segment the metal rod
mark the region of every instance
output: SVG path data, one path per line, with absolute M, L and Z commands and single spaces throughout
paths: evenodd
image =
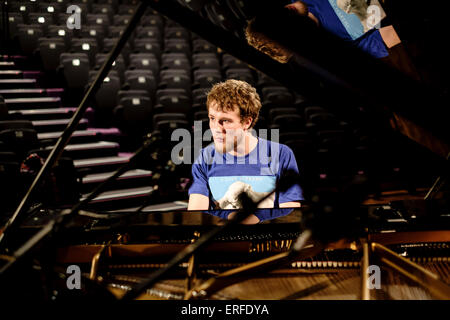
M 39 242 L 47 236 L 53 229 L 55 222 L 56 221 L 52 220 L 44 226 L 41 230 L 34 235 L 24 244 L 20 248 L 16 250 L 6 264 L 0 268 L 0 275 L 2 275 L 12 266 L 19 260 L 31 249 Z
M 448 300 L 450 299 L 450 286 L 443 281 L 438 275 L 407 259 L 400 256 L 394 252 L 380 244 L 371 242 L 371 250 L 380 258 L 381 262 L 425 288 L 434 296 L 439 299 Z
M 448 176 L 449 169 L 450 153 L 450 152 L 447 154 L 445 166 L 444 168 L 445 172 L 440 176 L 436 179 L 432 186 L 427 193 L 424 198 L 424 200 L 430 200 L 434 198 L 434 197 L 439 191 L 445 183 Z
M 142 1 L 128 24 L 125 30 L 110 53 L 84 97 L 73 116 L 71 120 L 47 158 L 26 194 L 12 216 L 3 227 L 0 234 L 0 242 L 4 239 L 7 229 L 13 224 L 17 217 L 25 211 L 35 192 L 44 178 L 47 176 L 54 165 L 60 157 L 71 136 L 75 130 L 89 105 L 88 104 L 92 99 L 101 85 L 104 79 L 110 70 L 113 62 L 115 61 L 133 31 L 146 11 L 148 5 L 147 1 Z
M 370 300 L 370 294 L 368 286 L 368 273 L 367 273 L 369 265 L 369 245 L 368 243 L 365 239 L 362 244 L 363 251 L 363 255 L 362 259 L 361 268 L 360 273 L 361 271 L 361 299 L 364 300 Z
M 105 251 L 106 245 L 102 245 L 100 250 L 96 253 L 92 259 L 91 263 L 91 267 L 90 272 L 89 279 L 95 281 L 97 277 L 97 273 L 99 268 L 100 259 L 103 252 Z

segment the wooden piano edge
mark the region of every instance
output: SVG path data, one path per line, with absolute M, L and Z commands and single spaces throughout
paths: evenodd
M 369 234 L 368 241 L 375 242 L 384 245 L 390 245 L 407 243 L 411 244 L 416 243 L 450 242 L 450 230 L 435 230 L 433 231 L 416 231 Z M 124 257 L 147 257 L 162 255 L 174 255 L 189 244 L 113 244 L 109 248 L 109 253 L 111 256 Z M 100 243 L 95 245 L 76 245 L 58 248 L 57 259 L 58 263 L 90 263 L 95 255 L 101 250 L 102 246 Z M 243 254 L 250 253 L 251 241 L 240 241 L 238 242 L 212 243 L 209 247 L 205 248 L 205 252 L 239 253 Z M 350 249 L 357 250 L 359 246 L 356 242 L 343 239 L 336 242 L 330 243 L 326 246 L 326 249 Z
M 375 233 L 369 235 L 369 241 L 379 243 L 385 245 L 389 245 L 405 243 L 423 243 L 427 242 L 431 243 L 438 242 L 450 242 L 450 230 L 435 230 L 431 231 L 415 231 L 383 233 Z

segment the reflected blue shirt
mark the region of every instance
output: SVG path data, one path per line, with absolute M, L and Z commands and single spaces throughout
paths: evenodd
M 364 28 L 358 17 L 354 14 L 349 14 L 347 13 L 337 6 L 336 0 L 301 0 L 307 5 L 310 12 L 319 20 L 320 24 L 324 29 L 338 37 L 353 44 L 365 52 L 376 58 L 382 58 L 388 56 L 388 52 L 380 33 L 378 29 L 372 29 L 364 33 Z M 293 4 L 297 0 L 292 0 Z

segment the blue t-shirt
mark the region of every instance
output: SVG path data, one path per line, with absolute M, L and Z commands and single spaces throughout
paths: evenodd
M 365 33 L 363 25 L 358 17 L 354 13 L 349 14 L 337 6 L 337 0 L 302 0 L 307 6 L 310 12 L 317 18 L 324 29 L 342 39 L 351 43 L 365 52 L 376 58 L 382 58 L 388 56 L 388 52 L 380 33 L 378 29 L 371 29 Z M 292 0 L 293 3 L 298 0 Z
M 210 209 L 236 209 L 241 207 L 237 197 L 241 192 L 245 192 L 253 201 L 257 202 L 275 189 L 276 182 L 285 171 L 290 170 L 299 172 L 293 151 L 285 145 L 258 138 L 258 144 L 247 156 L 237 157 L 227 153 L 223 154 L 215 150 L 213 143 L 202 149 L 192 168 L 193 183 L 189 190 L 189 194 L 201 194 L 210 198 Z M 265 208 L 278 208 L 280 203 L 304 200 L 302 191 L 299 185 L 294 185 L 286 191 L 274 194 L 262 202 L 258 207 Z M 264 216 L 259 218 L 264 221 Z

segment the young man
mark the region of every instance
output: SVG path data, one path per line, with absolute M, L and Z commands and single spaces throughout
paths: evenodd
M 200 154 L 192 167 L 193 183 L 189 190 L 189 201 L 188 210 L 229 209 L 236 209 L 241 207 L 238 197 L 243 191 L 255 202 L 259 202 L 258 208 L 285 208 L 300 207 L 300 201 L 303 197 L 301 188 L 297 185 L 292 186 L 285 192 L 277 192 L 269 195 L 275 188 L 276 183 L 283 173 L 290 169 L 298 172 L 297 165 L 294 154 L 290 148 L 284 145 L 253 136 L 251 130 L 257 121 L 261 105 L 259 96 L 254 88 L 246 82 L 235 80 L 228 80 L 213 86 L 207 97 L 207 106 L 209 117 L 209 124 L 214 143 L 201 150 Z M 252 215 L 243 223 L 256 223 L 268 217 Z

